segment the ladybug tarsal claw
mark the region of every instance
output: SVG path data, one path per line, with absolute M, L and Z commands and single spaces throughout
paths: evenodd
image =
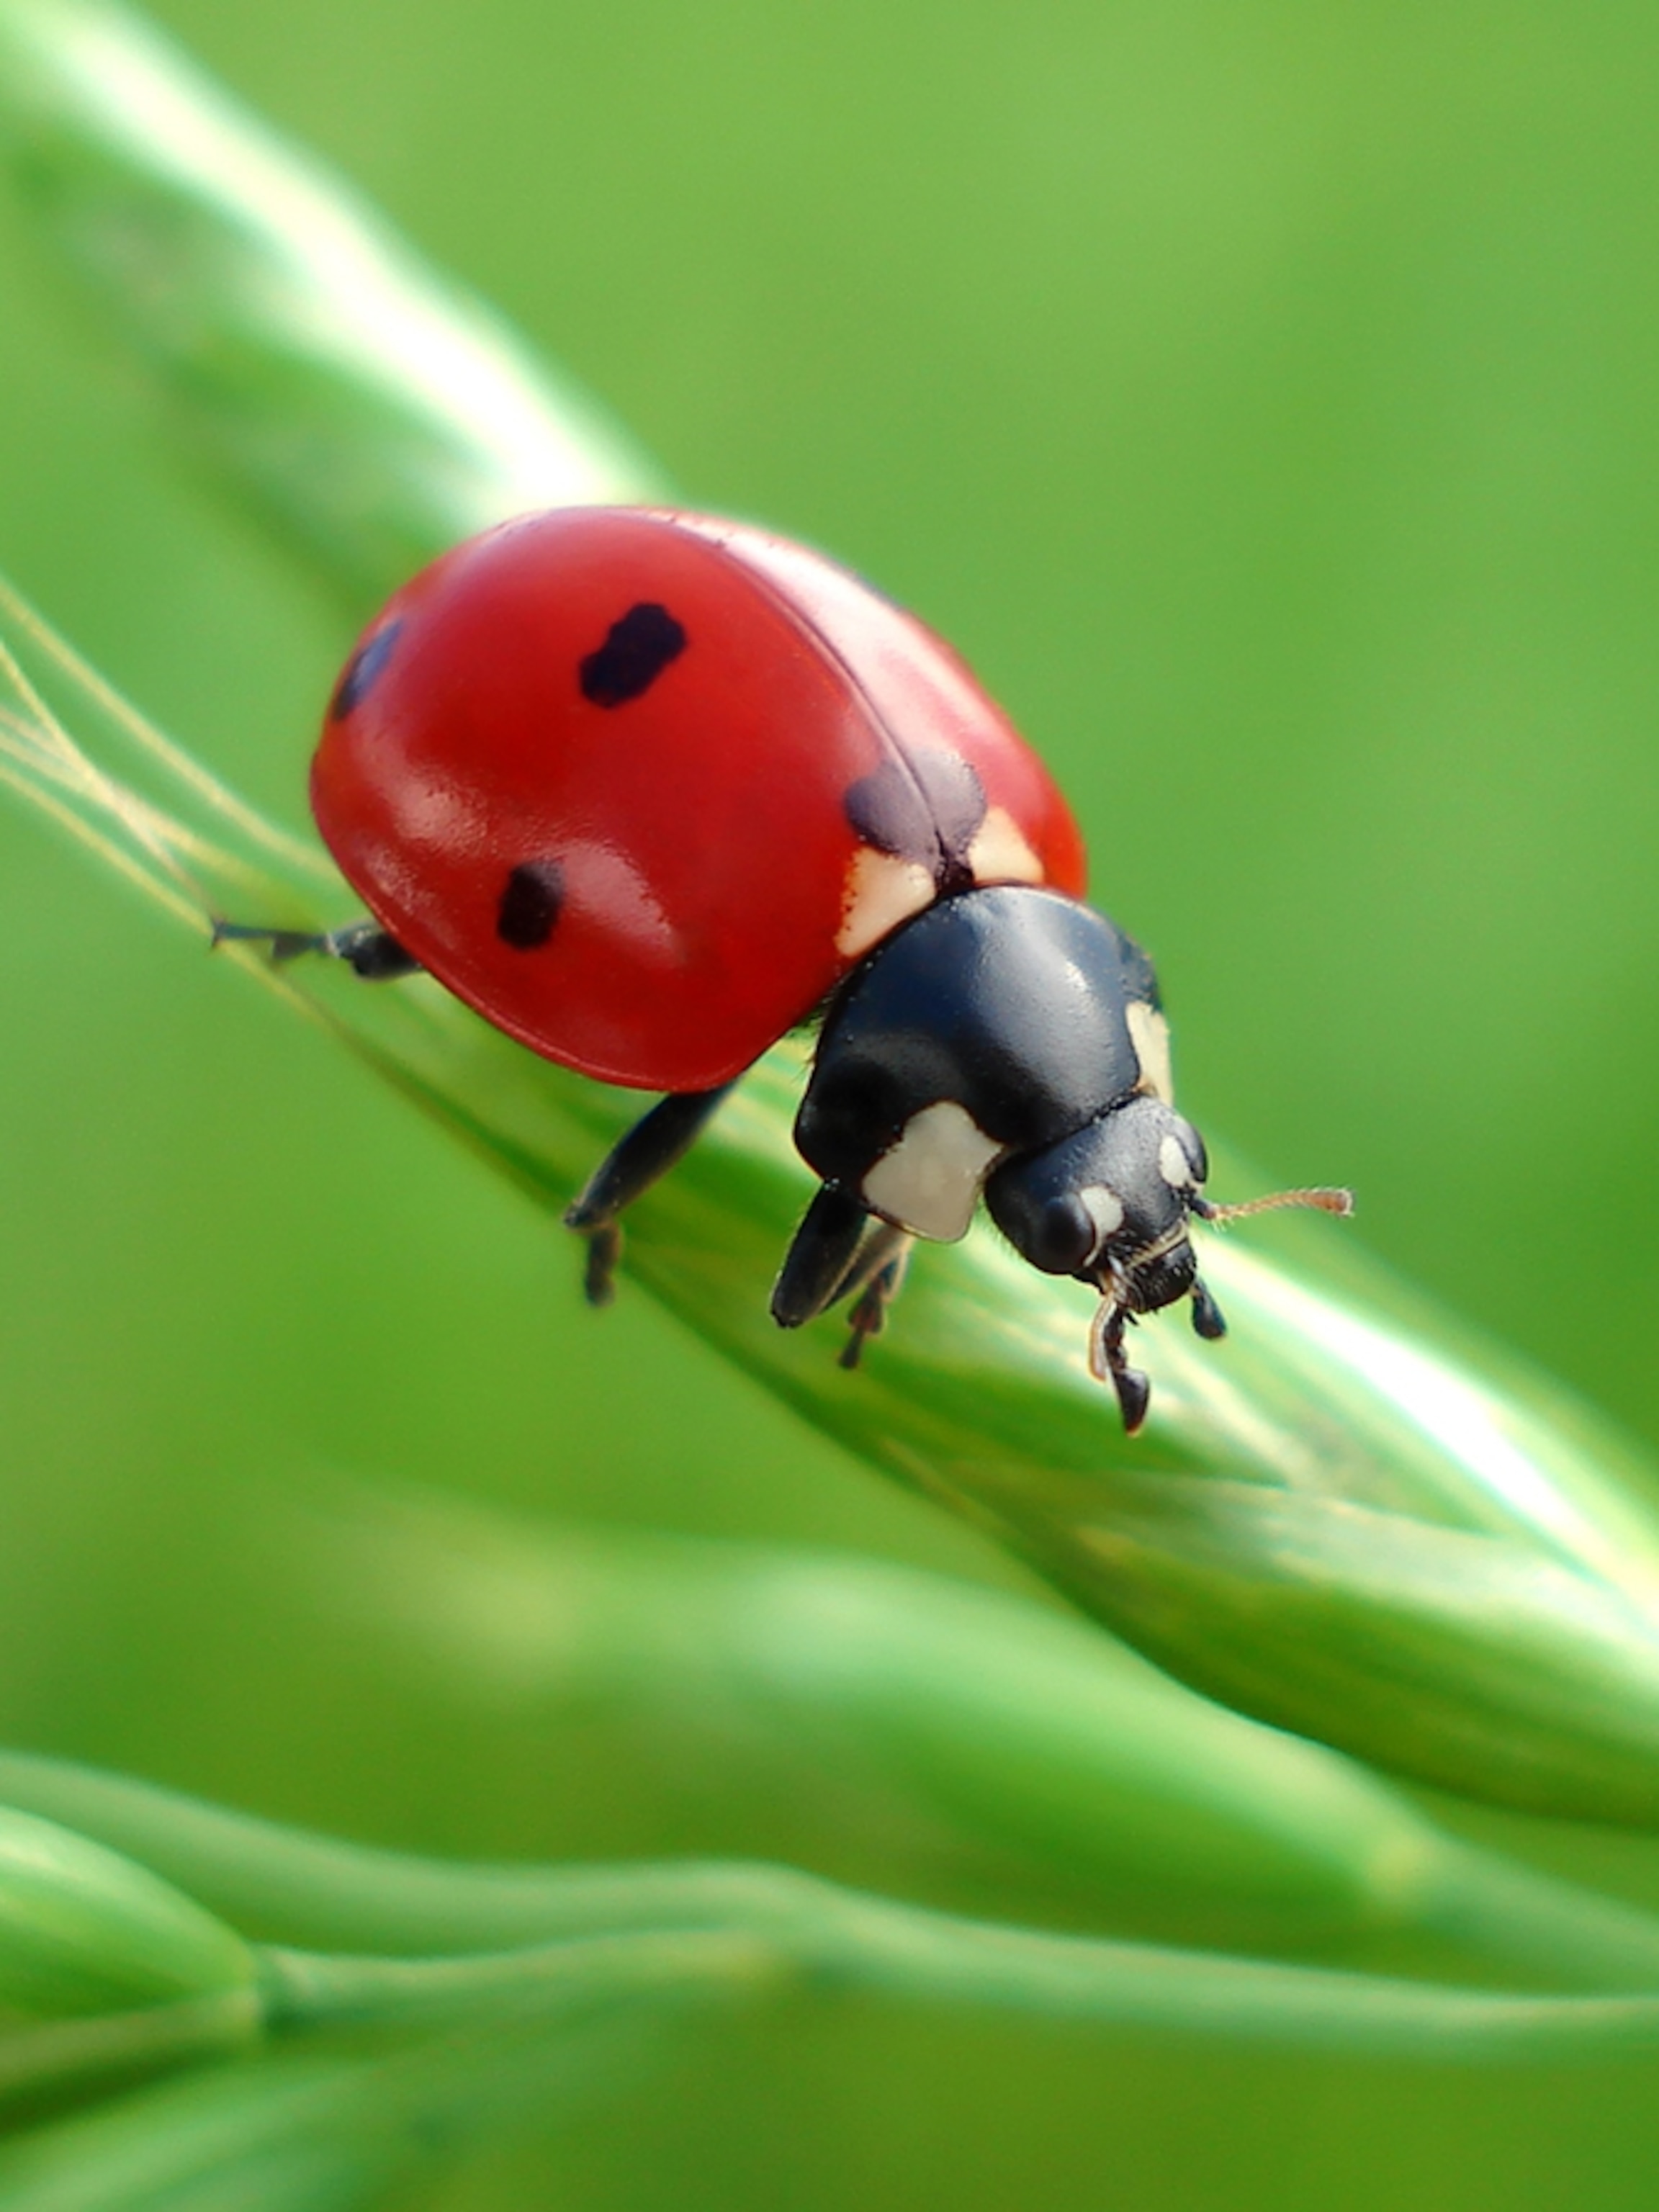
M 583 1275 L 583 1291 L 587 1304 L 595 1308 L 604 1308 L 614 1302 L 616 1292 L 615 1277 L 623 1250 L 623 1231 L 619 1224 L 612 1220 L 585 1232 L 587 1241 Z
M 1137 1434 L 1144 1425 L 1149 1410 L 1151 1390 L 1149 1379 L 1143 1372 L 1125 1364 L 1114 1371 L 1112 1377 L 1120 1406 L 1126 1435 L 1132 1437 Z
M 857 1297 L 848 1316 L 849 1333 L 839 1356 L 838 1364 L 848 1371 L 859 1367 L 865 1343 L 881 1334 L 885 1327 L 888 1297 L 882 1287 L 882 1278 L 877 1277 Z
M 1218 1341 L 1225 1336 L 1227 1326 L 1223 1314 L 1206 1285 L 1195 1278 L 1191 1291 L 1193 1328 L 1198 1336 L 1206 1341 Z
M 216 951 L 225 943 L 248 943 L 265 945 L 272 963 L 282 963 L 312 951 L 325 951 L 328 948 L 325 935 L 271 927 L 239 924 L 216 916 L 211 922 L 210 950 Z
M 868 1236 L 866 1245 L 847 1280 L 837 1289 L 836 1298 L 857 1293 L 848 1317 L 851 1329 L 837 1361 L 843 1370 L 854 1370 L 860 1365 L 865 1343 L 884 1331 L 889 1309 L 904 1280 L 913 1241 L 907 1233 L 884 1223 Z

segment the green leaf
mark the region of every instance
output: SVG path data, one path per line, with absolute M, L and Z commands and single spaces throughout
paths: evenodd
M 14 1808 L 0 1808 L 0 2107 L 80 2097 L 137 2075 L 224 2056 L 251 2046 L 264 2033 L 265 2016 L 253 1954 L 232 1929 L 144 1866 L 55 1822 Z
M 53 2019 L 133 2008 L 247 1989 L 254 1977 L 247 1948 L 229 1928 L 154 1874 L 104 1846 L 25 1811 L 0 1806 L 0 2015 Z

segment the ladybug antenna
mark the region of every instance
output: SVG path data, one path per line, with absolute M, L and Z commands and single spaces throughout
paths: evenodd
M 1322 1187 L 1283 1191 L 1232 1204 L 1217 1205 L 1195 1196 L 1189 1200 L 1190 1211 L 1212 1227 L 1224 1227 L 1237 1220 L 1268 1211 L 1294 1208 L 1317 1210 L 1343 1218 L 1352 1215 L 1354 1210 L 1353 1193 L 1348 1188 Z

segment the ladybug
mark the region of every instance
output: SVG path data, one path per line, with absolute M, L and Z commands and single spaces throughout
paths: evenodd
M 1206 1200 L 1205 1145 L 1173 1105 L 1167 1025 L 1146 954 L 1084 897 L 1086 864 L 1079 828 L 1048 772 L 950 647 L 912 617 L 826 557 L 750 526 L 672 509 L 605 507 L 536 513 L 483 532 L 441 557 L 396 594 L 362 633 L 334 690 L 312 771 L 311 803 L 322 837 L 374 919 L 316 938 L 222 926 L 219 934 L 267 937 L 279 956 L 318 950 L 374 979 L 424 969 L 501 1029 L 545 1057 L 609 1083 L 666 1094 L 616 1145 L 565 1217 L 588 1240 L 587 1296 L 609 1300 L 624 1209 L 684 1154 L 741 1073 L 789 1029 L 822 1016 L 794 1139 L 819 1182 L 772 1291 L 771 1313 L 787 1328 L 851 1300 L 848 1366 L 881 1326 L 912 1240 L 961 1238 L 980 1201 L 1027 1261 L 1099 1291 L 1089 1355 L 1133 1433 L 1146 1418 L 1150 1387 L 1124 1352 L 1125 1325 L 1185 1297 L 1199 1335 L 1218 1339 L 1224 1322 L 1199 1276 L 1188 1228 L 1272 1203 L 1348 1210 L 1346 1192 L 1289 1192 L 1241 1210 Z

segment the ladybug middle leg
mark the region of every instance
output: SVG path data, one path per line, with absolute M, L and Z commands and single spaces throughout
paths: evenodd
M 734 1085 L 731 1082 L 708 1091 L 670 1094 L 629 1128 L 607 1154 L 563 1216 L 565 1224 L 588 1239 L 583 1289 L 590 1304 L 608 1305 L 614 1297 L 614 1277 L 623 1243 L 619 1215 L 681 1159 Z

